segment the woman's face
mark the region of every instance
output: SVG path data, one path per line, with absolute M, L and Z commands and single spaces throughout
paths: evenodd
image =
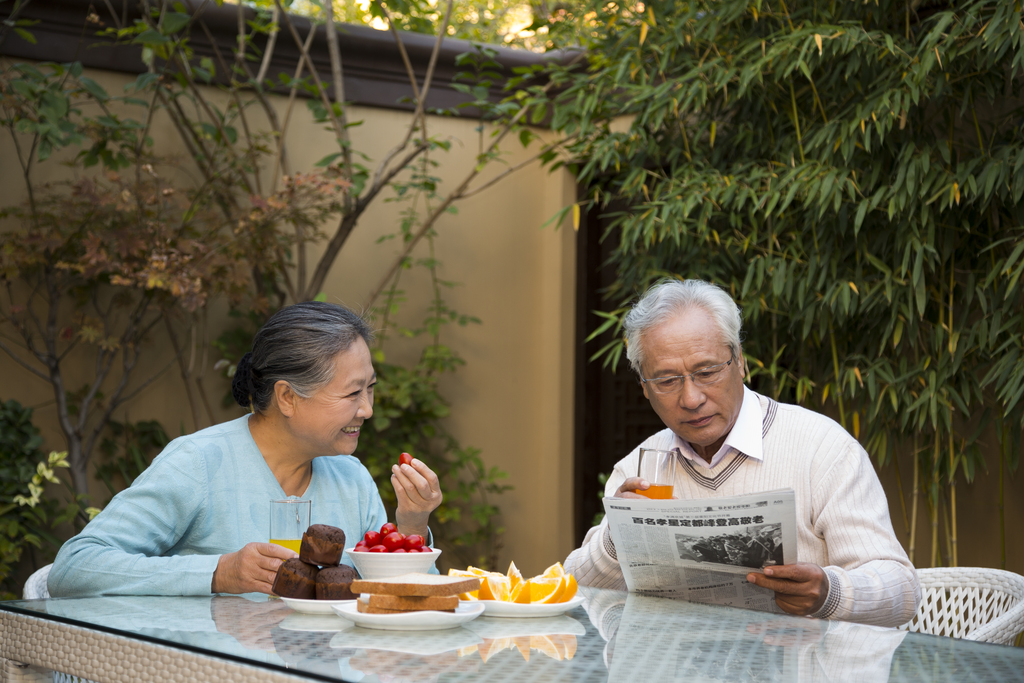
M 341 454 L 349 455 L 355 451 L 362 424 L 372 416 L 373 392 L 376 376 L 372 365 L 370 352 L 364 340 L 359 338 L 346 350 L 337 355 L 334 361 L 334 375 L 332 381 L 307 399 L 299 398 L 290 421 L 292 434 L 299 440 L 301 450 L 310 457 L 329 456 Z

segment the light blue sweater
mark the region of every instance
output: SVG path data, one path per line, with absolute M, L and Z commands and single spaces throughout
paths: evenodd
M 247 416 L 173 440 L 132 485 L 114 497 L 108 506 L 77 535 L 62 546 L 49 576 L 48 589 L 52 597 L 76 597 L 96 595 L 210 595 L 212 577 L 220 555 L 237 551 L 249 542 L 267 542 L 269 531 L 269 500 L 287 497 L 250 435 Z M 345 530 L 347 547 L 353 547 L 368 529 L 377 529 L 388 520 L 376 486 L 366 468 L 353 456 L 340 455 L 313 459 L 311 481 L 302 498 L 311 500 L 311 523 L 329 524 Z

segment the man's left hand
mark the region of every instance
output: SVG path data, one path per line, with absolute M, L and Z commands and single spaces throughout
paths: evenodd
M 814 614 L 823 606 L 828 594 L 829 582 L 826 574 L 820 566 L 809 563 L 797 563 L 795 564 L 764 567 L 764 574 L 752 573 L 747 575 L 747 580 L 751 583 L 774 591 L 776 602 L 783 611 L 791 614 L 803 616 Z
M 443 499 L 437 475 L 422 461 L 414 459 L 411 464 L 393 465 L 391 480 L 395 490 L 397 500 L 396 521 L 399 531 L 405 535 L 418 534 L 427 537 L 427 526 L 430 513 L 438 507 Z

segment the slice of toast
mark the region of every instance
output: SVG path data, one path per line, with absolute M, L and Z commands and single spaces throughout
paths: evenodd
M 456 609 L 459 604 L 459 598 L 455 596 L 421 597 L 417 597 L 371 594 L 367 602 L 369 606 L 382 609 L 408 611 L 435 610 L 450 611 Z
M 393 577 L 380 579 L 366 580 L 361 579 L 353 581 L 350 588 L 353 593 L 366 593 L 399 596 L 416 596 L 423 597 L 456 596 L 460 593 L 480 590 L 480 578 L 465 578 L 423 573 L 411 573 Z
M 361 613 L 376 614 L 404 614 L 412 612 L 425 611 L 429 611 L 423 608 L 405 609 L 390 609 L 374 606 L 360 598 L 357 602 L 357 611 Z M 435 609 L 430 611 L 456 612 L 454 608 L 450 609 Z

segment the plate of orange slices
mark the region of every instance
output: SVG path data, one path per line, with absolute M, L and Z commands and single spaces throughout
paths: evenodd
M 485 616 L 515 618 L 533 618 L 557 616 L 582 604 L 583 600 L 577 593 L 577 583 L 572 575 L 566 573 L 560 563 L 551 566 L 540 575 L 526 579 L 512 562 L 506 575 L 469 566 L 466 570 L 449 569 L 450 576 L 481 578 L 481 588 L 477 591 L 460 594 L 460 600 L 478 602 L 483 605 Z

